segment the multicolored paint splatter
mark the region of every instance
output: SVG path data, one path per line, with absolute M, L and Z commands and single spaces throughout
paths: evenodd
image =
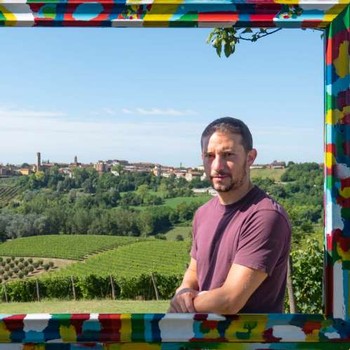
M 244 27 L 248 26 L 267 27 L 278 27 L 293 28 L 297 27 L 312 28 L 326 28 L 348 4 L 348 0 L 223 0 L 94 0 L 0 0 L 0 25 L 9 26 L 66 26 L 143 27 L 216 27 L 233 26 Z
M 325 233 L 326 253 L 325 276 L 326 314 L 349 320 L 350 316 L 350 206 L 350 5 L 326 28 L 325 50 Z
M 249 27 L 318 28 L 325 29 L 325 289 L 325 315 L 243 315 L 233 316 L 177 314 L 54 314 L 0 315 L 0 350 L 67 350 L 90 349 L 102 350 L 157 349 L 245 349 L 350 349 L 350 0 L 129 0 L 0 0 L 0 26 L 35 26 L 184 27 L 222 27 L 226 26 Z
M 335 349 L 349 349 L 350 341 L 350 323 L 341 320 L 326 318 L 320 315 L 290 315 L 282 314 L 260 315 L 243 315 L 223 316 L 211 314 L 65 314 L 58 315 L 42 314 L 30 314 L 28 315 L 0 315 L 0 349 L 50 350 L 103 349 L 167 349 L 278 349 L 325 349 L 331 346 Z

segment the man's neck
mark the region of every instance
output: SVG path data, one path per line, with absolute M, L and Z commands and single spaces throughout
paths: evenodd
M 237 202 L 247 194 L 254 186 L 251 182 L 250 180 L 248 183 L 244 185 L 237 189 L 234 189 L 230 191 L 226 192 L 218 192 L 218 194 L 219 200 L 222 205 L 228 205 Z

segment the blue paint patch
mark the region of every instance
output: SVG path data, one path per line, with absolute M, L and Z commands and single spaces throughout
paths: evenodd
M 336 81 L 339 77 L 336 73 L 335 68 L 333 64 L 329 64 L 325 66 L 325 78 L 326 84 L 331 84 Z
M 82 332 L 81 334 L 77 336 L 77 340 L 80 341 L 92 341 L 98 338 L 99 335 L 101 331 L 101 325 L 99 321 L 95 319 L 90 319 L 85 321 L 84 320 L 82 327 Z
M 336 96 L 341 92 L 346 91 L 349 87 L 349 76 L 345 76 L 344 78 L 340 78 L 331 84 L 333 85 L 327 84 L 326 87 L 326 92 L 330 95 Z
M 99 3 L 83 3 L 85 4 L 80 4 L 76 9 L 72 15 L 72 16 L 75 20 L 84 21 L 88 21 L 92 20 L 100 15 L 103 11 L 103 6 Z
M 43 332 L 31 331 L 32 330 L 25 332 L 25 337 L 24 342 L 31 343 L 39 343 L 45 341 L 44 334 Z
M 160 321 L 164 316 L 164 314 L 145 314 L 144 319 L 145 332 L 144 336 L 146 342 L 161 342 L 161 332 L 159 327 L 159 323 Z

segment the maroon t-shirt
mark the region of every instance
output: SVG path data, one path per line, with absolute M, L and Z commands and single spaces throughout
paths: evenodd
M 217 196 L 198 209 L 195 215 L 193 225 L 193 240 L 191 255 L 197 262 L 197 275 L 200 291 L 214 289 L 222 286 L 233 263 L 266 272 L 268 276 L 248 300 L 246 304 L 239 312 L 244 313 L 271 313 L 282 312 L 285 290 L 291 235 L 291 230 L 287 215 L 281 206 L 259 188 L 255 186 L 249 193 L 237 202 L 229 205 L 221 205 Z

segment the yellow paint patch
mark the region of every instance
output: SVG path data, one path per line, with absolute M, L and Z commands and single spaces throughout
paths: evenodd
M 325 164 L 327 168 L 331 168 L 335 163 L 336 165 L 336 161 L 334 156 L 333 153 L 329 152 L 326 152 L 325 155 L 325 163 L 327 164 Z
M 10 334 L 11 332 L 7 329 L 5 324 L 4 322 L 0 322 L 0 343 L 5 343 L 10 342 Z
M 151 9 L 144 17 L 144 21 L 147 22 L 169 22 L 174 13 L 178 10 L 178 5 L 159 5 L 153 4 Z
M 342 118 L 343 114 L 342 112 L 337 109 L 335 110 L 331 110 L 331 109 L 327 111 L 325 117 L 326 124 L 333 125 L 337 123 Z
M 349 74 L 350 70 L 350 65 L 349 67 L 350 62 L 348 53 L 349 47 L 349 41 L 344 41 L 346 42 L 341 43 L 339 49 L 339 56 L 335 59 L 334 60 L 334 64 L 336 72 L 340 78 L 343 78 Z
M 68 326 L 60 326 L 60 334 L 63 341 L 76 341 L 77 337 L 76 330 L 74 326 L 72 325 Z
M 339 191 L 340 195 L 344 198 L 350 198 L 350 187 L 345 187 L 344 189 L 340 189 Z
M 350 251 L 345 251 L 341 248 L 339 244 L 337 242 L 337 252 L 343 262 L 346 261 L 350 261 Z
M 24 344 L 22 350 L 45 350 L 45 344 Z
M 120 338 L 121 342 L 130 342 L 131 340 L 131 335 L 132 331 L 131 324 L 131 315 L 129 314 L 121 314 L 120 317 L 121 324 L 120 331 Z
M 16 18 L 15 14 L 11 13 L 7 8 L 1 5 L 0 6 L 0 11 L 5 18 L 5 26 L 16 26 L 17 22 L 17 18 Z M 1 4 L 1 0 L 0 2 Z
M 318 342 L 320 341 L 319 334 L 319 329 L 316 329 L 314 330 L 310 333 L 306 334 L 306 336 L 305 341 L 308 342 Z
M 268 320 L 267 315 L 259 315 L 259 317 L 254 317 L 247 315 L 240 315 L 239 319 L 232 321 L 225 333 L 225 337 L 229 340 L 233 340 L 240 339 L 239 333 L 245 334 L 249 334 L 247 339 L 245 341 L 249 340 L 251 342 L 257 342 L 264 341 L 263 333 L 266 329 L 266 325 Z

